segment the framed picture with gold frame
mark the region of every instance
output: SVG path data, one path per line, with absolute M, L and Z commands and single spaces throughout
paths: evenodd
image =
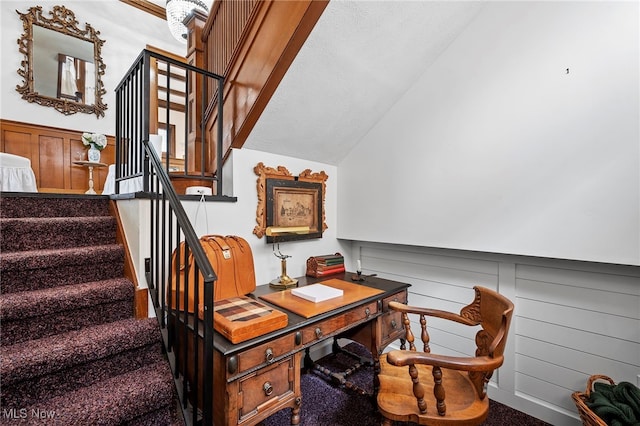
M 266 204 L 266 214 L 267 228 L 272 227 L 278 229 L 297 229 L 298 231 L 276 236 L 267 234 L 267 243 L 317 238 L 322 238 L 322 229 L 320 221 L 322 217 L 322 202 L 323 198 L 322 187 L 320 183 L 295 180 L 267 179 L 266 184 L 267 197 Z
M 257 225 L 252 232 L 260 238 L 266 235 L 266 242 L 269 243 L 320 238 L 326 228 L 324 205 L 327 176 L 324 171 L 314 173 L 307 169 L 298 176 L 293 176 L 283 165 L 276 168 L 267 167 L 260 163 L 253 169 L 257 176 L 258 204 L 256 220 Z M 269 231 L 277 228 L 280 232 L 276 234 Z

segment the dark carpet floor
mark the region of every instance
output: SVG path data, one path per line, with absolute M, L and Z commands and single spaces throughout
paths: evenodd
M 373 366 L 365 366 L 347 378 L 356 386 L 350 389 L 332 380 L 325 374 L 318 370 L 303 374 L 301 379 L 302 401 L 300 426 L 380 426 L 382 418 L 377 411 L 374 399 L 371 395 L 373 391 Z M 488 419 L 482 424 L 488 426 L 545 426 L 547 423 L 494 401 L 490 401 L 490 410 Z M 353 365 L 353 358 L 342 354 L 334 355 L 330 354 L 318 360 L 317 364 L 332 372 L 343 371 Z M 263 426 L 285 426 L 290 424 L 291 409 L 287 409 L 274 414 L 263 422 Z M 355 343 L 350 343 L 345 347 L 351 351 L 360 355 L 364 355 L 363 348 Z M 411 423 L 400 423 L 396 422 L 394 426 L 411 426 Z

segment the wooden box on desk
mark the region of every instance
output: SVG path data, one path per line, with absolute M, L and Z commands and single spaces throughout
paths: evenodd
M 321 277 L 345 273 L 344 258 L 340 253 L 336 253 L 332 255 L 313 256 L 308 258 L 306 266 L 306 275 L 312 277 Z
M 247 296 L 238 296 L 220 300 L 215 302 L 214 309 L 214 329 L 235 344 L 242 342 L 284 327 L 288 324 L 288 316 L 283 312 L 273 308 Z

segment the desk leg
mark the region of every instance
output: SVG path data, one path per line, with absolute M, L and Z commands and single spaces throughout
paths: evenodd
M 84 193 L 87 194 L 96 194 L 95 190 L 94 190 L 93 171 L 93 167 L 91 166 L 88 167 L 89 173 L 89 189 Z
M 292 409 L 291 421 L 291 425 L 299 425 L 301 418 L 300 419 L 301 401 L 301 397 L 297 397 L 295 400 L 295 405 Z
M 313 360 L 310 355 L 310 349 L 309 347 L 305 349 L 305 354 L 304 358 L 303 365 L 304 370 L 308 372 L 312 370 L 315 364 Z

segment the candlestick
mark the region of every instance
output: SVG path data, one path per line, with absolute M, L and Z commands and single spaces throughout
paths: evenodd
M 359 258 L 357 261 L 357 272 L 361 272 L 362 270 L 361 264 L 361 260 Z

